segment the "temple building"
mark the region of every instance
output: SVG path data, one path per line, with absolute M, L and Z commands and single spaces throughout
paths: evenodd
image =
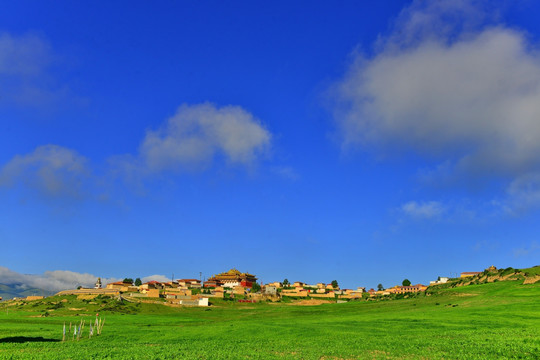
M 242 273 L 234 268 L 228 271 L 218 274 L 211 277 L 203 283 L 205 287 L 213 287 L 220 286 L 232 288 L 236 286 L 241 286 L 251 288 L 253 284 L 257 279 L 254 275 L 247 273 Z

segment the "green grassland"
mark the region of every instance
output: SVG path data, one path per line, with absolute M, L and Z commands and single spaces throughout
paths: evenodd
M 296 306 L 289 303 L 268 303 L 246 304 L 218 301 L 211 308 L 172 308 L 157 304 L 118 302 L 114 299 L 100 298 L 89 300 L 78 300 L 74 297 L 55 297 L 9 306 L 7 313 L 5 304 L 0 305 L 0 359 L 444 359 L 540 359 L 540 283 L 522 285 L 522 279 L 456 287 L 433 287 L 427 294 L 401 300 L 358 301 L 310 306 Z M 96 311 L 106 320 L 102 335 L 89 339 L 61 342 L 63 323 L 94 320 Z

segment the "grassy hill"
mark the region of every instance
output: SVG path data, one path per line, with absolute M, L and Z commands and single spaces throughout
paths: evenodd
M 522 269 L 515 269 L 510 267 L 505 269 L 499 269 L 495 271 L 490 271 L 486 270 L 477 275 L 461 278 L 450 279 L 447 283 L 431 286 L 428 291 L 428 293 L 435 291 L 439 289 L 482 284 L 503 281 L 521 281 L 526 284 L 540 283 L 540 266 L 534 266 L 534 267 Z
M 12 301 L 6 314 L 6 304 L 0 305 L 0 358 L 23 359 L 111 358 L 154 359 L 413 359 L 449 358 L 454 359 L 540 359 L 540 283 L 523 284 L 523 280 L 507 280 L 463 286 L 436 287 L 425 295 L 399 300 L 362 301 L 314 306 L 298 306 L 287 304 L 240 304 L 221 301 L 211 308 L 171 308 L 159 304 L 119 302 L 110 298 L 78 299 L 74 296 L 49 298 L 32 302 Z M 102 336 L 78 341 L 59 342 L 63 323 L 77 322 L 83 319 L 94 320 L 96 311 L 107 320 Z

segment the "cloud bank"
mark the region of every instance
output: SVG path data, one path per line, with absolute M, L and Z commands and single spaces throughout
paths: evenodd
M 10 285 L 19 285 L 22 289 L 29 288 L 37 288 L 55 292 L 65 290 L 74 289 L 79 286 L 86 287 L 94 287 L 98 277 L 94 275 L 86 273 L 80 273 L 69 271 L 58 270 L 54 271 L 47 271 L 41 275 L 20 274 L 0 265 L 0 283 Z M 102 278 L 102 283 L 106 284 L 107 283 L 122 280 L 115 278 Z
M 222 157 L 227 164 L 250 167 L 269 153 L 272 137 L 257 118 L 239 106 L 227 106 L 219 108 L 212 104 L 206 103 L 197 105 L 182 105 L 173 117 L 169 118 L 158 130 L 149 130 L 142 141 L 138 156 L 115 156 L 110 159 L 114 172 L 137 179 L 142 175 L 148 176 L 169 171 L 194 170 L 201 169 L 211 164 L 215 159 Z M 96 176 L 88 166 L 89 160 L 75 151 L 58 145 L 49 144 L 38 147 L 30 153 L 15 156 L 0 168 L 0 187 L 13 187 L 21 184 L 35 190 L 44 195 L 52 197 L 70 197 L 79 198 L 97 185 Z
M 346 75 L 339 83 L 336 90 L 337 99 L 336 118 L 340 126 L 344 145 L 360 145 L 385 153 L 413 150 L 423 156 L 451 162 L 454 171 L 466 176 L 488 174 L 510 175 L 514 176 L 540 168 L 540 51 L 529 41 L 525 33 L 504 26 L 482 23 L 480 14 L 487 14 L 478 2 L 460 1 L 439 1 L 435 2 L 418 2 L 403 12 L 392 33 L 380 41 L 378 49 L 372 57 L 358 55 Z
M 81 184 L 89 175 L 89 171 L 87 167 L 87 159 L 73 150 L 56 145 L 44 145 L 36 148 L 33 152 L 23 155 L 17 155 L 0 169 L 0 186 L 13 186 L 20 183 L 35 189 L 43 194 L 54 197 L 59 196 L 73 196 L 78 197 L 81 193 Z
M 4 267 L 0 266 L 0 284 L 13 285 L 17 285 L 22 289 L 37 288 L 53 292 L 65 290 L 75 289 L 79 286 L 89 288 L 93 288 L 98 278 L 99 277 L 92 274 L 61 270 L 47 271 L 40 275 L 28 274 L 21 274 Z M 153 280 L 169 283 L 170 279 L 163 275 L 152 275 L 140 278 L 143 283 Z M 121 281 L 121 278 L 101 278 L 103 286 L 111 282 Z

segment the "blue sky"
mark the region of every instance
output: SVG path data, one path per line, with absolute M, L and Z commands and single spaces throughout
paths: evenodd
M 270 3 L 182 2 L 45 3 L 30 1 L 6 3 L 0 16 L 0 265 L 14 273 L 39 274 L 59 269 L 109 278 L 158 275 L 181 277 L 209 276 L 233 267 L 256 274 L 264 282 L 283 280 L 314 282 L 337 280 L 345 287 L 393 285 L 408 277 L 414 284 L 488 267 L 528 267 L 540 263 L 540 71 L 538 5 L 533 1 L 487 2 L 461 0 L 432 2 L 274 2 Z

